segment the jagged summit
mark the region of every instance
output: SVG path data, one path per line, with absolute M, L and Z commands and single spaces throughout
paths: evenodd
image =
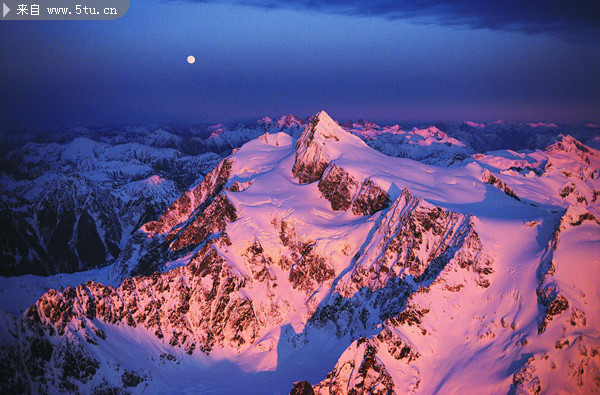
M 570 135 L 566 135 L 560 134 L 556 140 L 556 142 L 551 145 L 547 147 L 545 151 L 550 154 L 569 153 L 574 153 L 580 156 L 583 154 L 589 154 L 593 156 L 599 156 L 597 150 L 588 147 Z
M 267 117 L 260 118 L 257 122 L 258 125 L 269 125 L 273 123 L 273 119 L 267 116 Z
M 548 159 L 545 165 L 545 172 L 559 172 L 567 177 L 569 182 L 561 187 L 561 196 L 565 197 L 569 195 L 577 196 L 576 199 L 578 203 L 583 203 L 592 199 L 596 200 L 600 193 L 592 190 L 592 194 L 586 194 L 583 191 L 589 188 L 584 183 L 578 186 L 582 180 L 592 180 L 600 178 L 600 152 L 585 145 L 568 134 L 567 136 L 560 134 L 555 143 L 546 148 L 545 153 Z
M 362 118 L 359 118 L 359 120 L 355 122 L 351 120 L 350 120 L 342 125 L 344 127 L 350 129 L 359 129 L 364 131 L 371 130 L 376 130 L 380 129 L 380 126 L 372 122 L 363 120 Z
M 306 141 L 312 141 L 314 140 L 322 142 L 325 140 L 330 140 L 339 141 L 343 139 L 355 137 L 352 134 L 346 131 L 324 111 L 322 110 L 311 118 L 306 128 L 300 137 L 299 143 Z
M 359 138 L 346 131 L 339 125 L 324 111 L 321 111 L 312 118 L 299 138 L 296 145 L 296 159 L 292 170 L 294 177 L 298 177 L 301 184 L 309 183 L 319 180 L 330 161 L 340 156 L 341 153 L 345 151 L 344 145 L 366 147 L 366 144 Z
M 287 128 L 298 127 L 304 125 L 304 122 L 294 115 L 290 114 L 283 116 L 275 123 L 278 127 L 283 129 Z

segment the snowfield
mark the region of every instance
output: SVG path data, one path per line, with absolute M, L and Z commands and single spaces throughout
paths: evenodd
M 306 121 L 290 116 L 275 121 L 266 117 L 240 135 L 221 126 L 210 129 L 210 138 L 220 147 L 247 140 L 197 181 L 179 190 L 175 181 L 153 173 L 110 189 L 115 201 L 130 202 L 138 195 L 146 202 L 163 199 L 162 210 L 143 222 L 138 214 L 128 216 L 128 236 L 120 239 L 119 252 L 103 269 L 50 276 L 0 277 L 0 363 L 3 367 L 2 391 L 26 392 L 279 393 L 310 391 L 317 393 L 599 393 L 600 389 L 600 152 L 567 135 L 558 135 L 543 149 L 476 152 L 474 147 L 435 127 L 405 131 L 361 121 L 340 126 L 323 111 Z M 67 148 L 49 143 L 40 150 L 25 146 L 22 156 L 35 165 L 55 157 L 78 168 L 76 176 L 103 181 L 115 147 L 107 143 L 76 140 Z M 153 147 L 178 144 L 178 135 L 161 130 L 152 134 L 150 148 L 135 148 L 137 160 L 159 149 L 162 155 L 183 155 L 175 149 Z M 492 130 L 501 126 L 469 123 L 460 132 Z M 11 180 L 5 184 L 18 191 L 31 190 L 30 181 Z M 535 124 L 524 127 L 554 132 L 556 125 Z M 131 151 L 124 143 L 118 150 Z

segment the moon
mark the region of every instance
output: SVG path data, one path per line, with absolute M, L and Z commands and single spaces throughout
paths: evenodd
M 187 61 L 190 65 L 191 64 L 195 63 L 195 57 L 191 55 L 187 57 Z

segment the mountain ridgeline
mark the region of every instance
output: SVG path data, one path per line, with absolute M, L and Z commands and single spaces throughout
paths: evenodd
M 154 215 L 135 214 L 128 223 L 129 236 L 98 231 L 98 251 L 114 238 L 115 249 L 108 272 L 113 285 L 94 280 L 47 292 L 18 317 L 5 313 L 0 331 L 3 392 L 221 392 L 364 393 L 457 392 L 478 389 L 481 393 L 558 391 L 587 392 L 600 390 L 599 304 L 597 294 L 600 247 L 600 153 L 565 135 L 544 151 L 474 154 L 463 144 L 433 132 L 428 138 L 446 139 L 448 151 L 420 160 L 389 156 L 372 148 L 374 140 L 350 131 L 370 124 L 340 126 L 323 111 L 300 125 L 298 119 L 263 120 L 264 132 L 221 160 L 170 203 L 152 208 Z M 74 232 L 98 222 L 89 203 L 72 215 Z M 79 260 L 99 258 L 75 243 L 74 250 Z

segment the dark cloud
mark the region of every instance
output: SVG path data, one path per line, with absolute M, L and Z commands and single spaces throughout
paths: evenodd
M 277 8 L 306 9 L 320 12 L 364 16 L 376 16 L 394 19 L 411 19 L 419 22 L 434 23 L 500 30 L 519 31 L 527 33 L 548 33 L 574 40 L 593 41 L 600 39 L 600 2 L 596 0 L 479 0 L 319 0 L 283 0 L 279 1 L 259 0 L 193 0 L 191 1 L 233 3 L 270 9 Z

